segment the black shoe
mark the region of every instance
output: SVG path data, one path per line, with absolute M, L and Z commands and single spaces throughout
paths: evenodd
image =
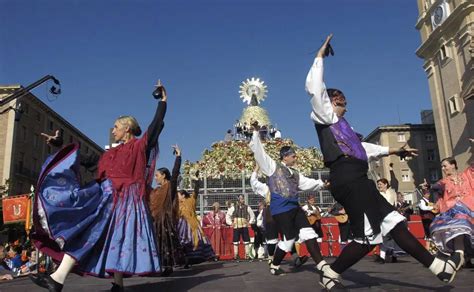
M 342 286 L 342 284 L 338 278 L 331 278 L 323 274 L 322 273 L 320 277 L 320 281 L 319 284 L 328 291 L 347 291 L 347 290 L 343 284 Z
M 270 267 L 270 272 L 272 275 L 279 276 L 283 275 L 286 273 L 280 268 L 274 268 Z
M 294 267 L 297 268 L 301 267 L 309 258 L 308 256 L 301 256 L 296 258 L 294 263 Z
M 384 258 L 383 260 L 378 254 L 375 258 L 374 262 L 379 263 L 384 262 Z
M 444 260 L 444 264 L 443 271 L 437 274 L 436 276 L 442 281 L 446 283 L 450 283 L 453 281 L 457 271 L 458 267 L 460 268 L 462 264 L 463 260 L 463 259 L 460 254 L 455 252 L 448 259 Z
M 376 262 L 380 264 L 385 264 L 386 263 L 386 259 L 384 259 L 380 257 L 378 261 Z
M 124 292 L 124 287 L 121 286 L 116 284 L 117 283 L 112 283 L 112 287 L 110 291 L 113 292 Z
M 185 264 L 183 268 L 184 269 L 190 269 L 190 265 L 189 264 Z
M 58 292 L 62 291 L 63 285 L 57 282 L 50 277 L 50 275 L 44 274 L 40 274 L 40 273 L 35 276 L 30 274 L 29 278 L 37 285 L 43 288 L 49 289 L 48 290 L 48 291 L 53 292 Z
M 173 272 L 173 268 L 171 267 L 166 267 L 161 274 L 164 277 L 170 276 Z
M 391 263 L 398 263 L 398 261 L 397 257 L 393 256 L 391 258 Z

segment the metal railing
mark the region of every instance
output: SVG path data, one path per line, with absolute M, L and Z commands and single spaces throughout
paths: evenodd
M 264 200 L 264 198 L 254 193 L 251 188 L 250 181 L 245 172 L 242 172 L 242 175 L 240 179 L 211 179 L 206 177 L 200 180 L 200 188 L 199 197 L 197 203 L 197 212 L 202 216 L 211 210 L 213 202 L 219 202 L 222 210 L 227 210 L 226 202 L 236 202 L 239 195 L 243 195 L 245 199 L 246 204 L 250 206 L 253 210 L 257 210 L 259 202 Z M 312 192 L 301 192 L 299 195 L 299 200 L 301 204 L 305 203 L 309 195 L 314 195 L 316 198 L 316 204 L 323 209 L 327 209 L 333 205 L 335 201 L 329 191 L 323 190 L 322 191 Z M 317 171 L 313 171 L 308 177 L 317 179 L 326 180 L 329 178 L 329 170 L 319 170 Z M 185 189 L 192 191 L 189 186 Z

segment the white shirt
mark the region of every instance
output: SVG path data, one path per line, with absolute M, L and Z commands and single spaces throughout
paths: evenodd
M 397 201 L 397 196 L 395 192 L 391 187 L 384 192 L 380 192 L 380 194 L 391 204 L 389 205 L 395 206 L 395 204 Z
M 249 144 L 251 149 L 254 154 L 255 159 L 261 170 L 263 174 L 269 177 L 275 172 L 276 168 L 276 163 L 271 157 L 266 154 L 264 149 L 262 145 L 257 131 L 254 131 L 252 138 Z M 303 191 L 316 191 L 322 188 L 324 184 L 323 180 L 318 180 L 306 177 L 299 173 L 299 181 L 298 188 Z M 288 168 L 291 174 L 292 170 Z
M 263 227 L 263 210 L 260 210 L 259 214 L 258 214 L 256 223 L 257 227 Z
M 305 204 L 302 208 L 305 212 L 307 217 L 308 216 L 313 215 L 317 213 L 318 210 L 321 215 L 321 211 L 322 212 L 321 208 L 318 207 L 320 206 L 312 206 L 313 208 L 313 210 L 310 210 L 309 208 L 309 204 Z
M 429 205 L 429 200 L 428 200 L 424 198 L 423 198 L 419 201 L 418 206 L 419 208 L 424 211 L 429 211 L 433 210 L 433 206 L 429 206 L 428 203 Z
M 235 209 L 235 206 L 233 206 L 229 208 L 226 214 L 226 224 L 229 225 L 233 225 L 233 217 Z M 249 218 L 245 218 L 243 219 L 248 219 L 248 223 L 250 224 L 254 224 L 255 222 L 255 215 L 250 206 L 247 206 L 247 211 L 249 215 Z
M 253 191 L 255 193 L 263 197 L 266 197 L 269 192 L 269 188 L 267 184 L 260 182 L 257 177 L 257 172 L 254 171 L 251 176 L 250 179 L 250 184 Z
M 307 75 L 305 88 L 307 92 L 311 97 L 311 103 L 312 107 L 311 118 L 316 124 L 330 125 L 338 122 L 339 119 L 333 109 L 330 98 L 327 93 L 325 84 L 323 80 L 323 74 L 324 70 L 323 63 L 323 58 L 316 57 L 314 62 Z M 389 147 L 377 145 L 370 143 L 362 142 L 362 145 L 366 152 L 369 161 L 388 155 L 389 151 Z

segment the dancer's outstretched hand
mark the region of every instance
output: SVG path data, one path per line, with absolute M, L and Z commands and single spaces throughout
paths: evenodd
M 328 35 L 325 41 L 321 47 L 318 52 L 317 57 L 323 58 L 325 57 L 325 53 L 329 43 L 331 40 L 333 36 L 332 32 L 331 34 Z
M 63 143 L 62 137 L 60 136 L 60 132 L 61 131 L 57 130 L 55 131 L 55 135 L 49 135 L 45 133 L 41 133 L 41 137 L 42 136 L 46 138 L 46 143 L 53 146 L 60 147 Z
M 181 151 L 178 145 L 176 144 L 177 145 L 172 145 L 173 150 L 173 154 L 178 157 L 179 156 L 181 156 Z

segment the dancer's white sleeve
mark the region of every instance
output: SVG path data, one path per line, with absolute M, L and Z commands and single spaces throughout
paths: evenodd
M 252 138 L 249 144 L 250 149 L 251 149 L 254 154 L 254 157 L 261 170 L 264 175 L 270 176 L 275 172 L 276 168 L 276 163 L 265 151 L 259 137 L 258 131 L 254 131 L 253 134 Z
M 305 88 L 307 93 L 311 96 L 311 103 L 312 107 L 311 118 L 315 123 L 328 125 L 336 123 L 338 120 L 338 118 L 334 111 L 329 97 L 327 93 L 325 84 L 323 80 L 323 75 L 324 69 L 323 62 L 323 58 L 315 58 L 314 62 L 309 71 L 306 80 Z
M 390 155 L 389 154 L 389 147 L 365 142 L 362 142 L 362 145 L 366 152 L 369 161 L 370 160 L 376 160 L 384 156 Z
M 252 188 L 253 192 L 265 198 L 269 191 L 269 189 L 267 185 L 259 181 L 257 177 L 257 173 L 255 172 L 253 172 L 250 179 L 250 184 Z
M 324 182 L 322 180 L 318 179 L 314 179 L 306 177 L 301 174 L 299 174 L 299 184 L 298 186 L 300 190 L 305 191 L 317 191 L 323 187 L 324 186 Z

